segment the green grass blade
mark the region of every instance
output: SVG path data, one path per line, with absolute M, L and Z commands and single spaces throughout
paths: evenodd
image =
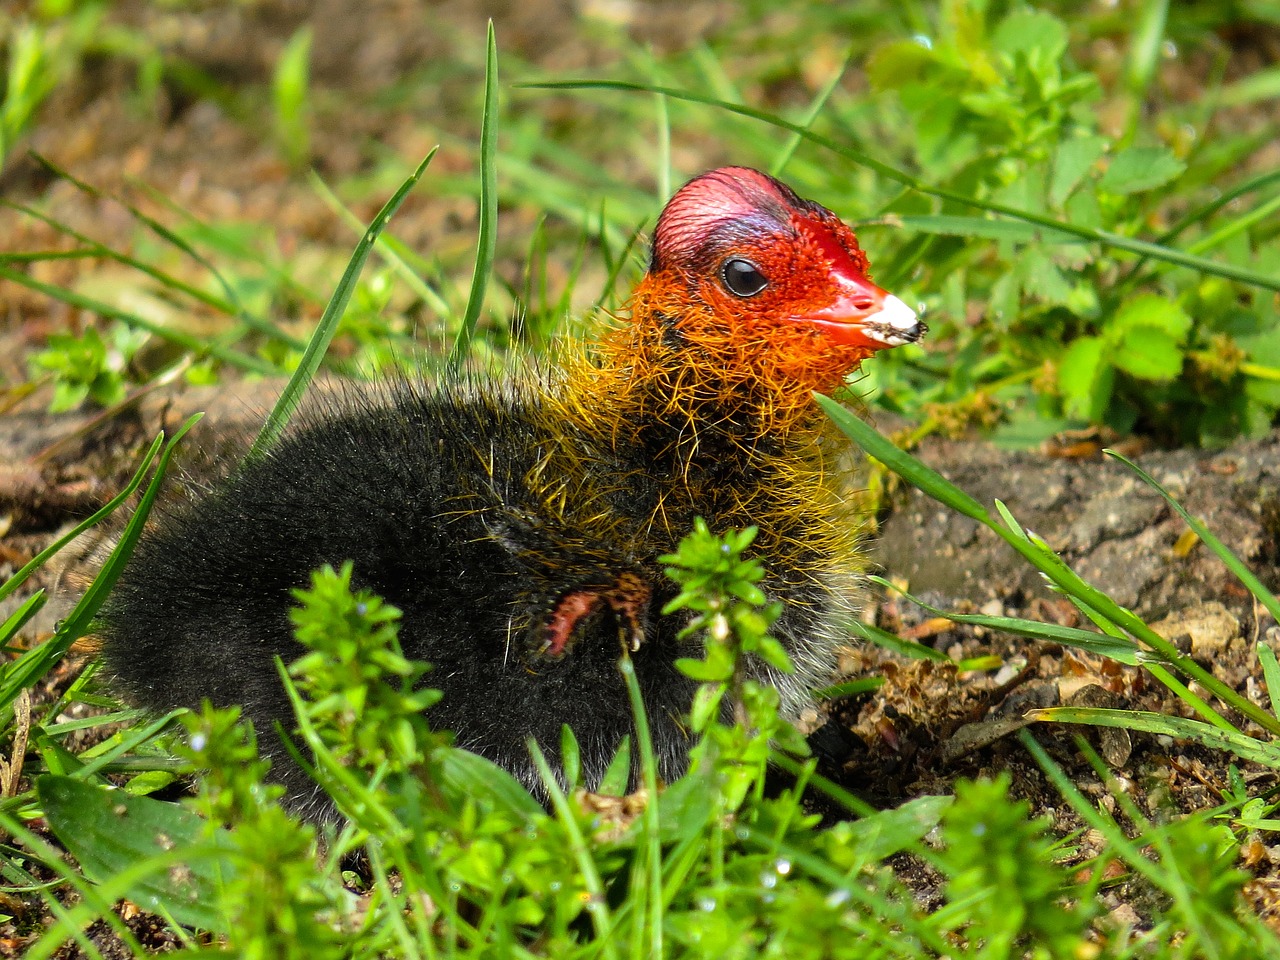
M 1195 741 L 1215 749 L 1228 751 L 1243 759 L 1257 762 L 1271 768 L 1280 768 L 1280 745 L 1265 742 L 1238 732 L 1226 730 L 1202 721 L 1147 711 L 1134 711 L 1113 709 L 1074 707 L 1051 707 L 1031 711 L 1029 716 L 1035 720 L 1119 728 Z
M 1049 228 L 1113 248 L 1270 290 L 1280 291 L 1280 277 L 1210 260 L 1173 249 L 1096 228 L 1083 226 L 930 185 L 903 170 L 776 115 L 761 110 L 684 90 L 625 81 L 592 80 L 529 83 L 520 85 L 536 89 L 621 90 L 631 92 L 659 93 L 674 99 L 707 105 L 766 123 L 791 132 L 856 164 L 867 168 L 887 179 L 904 185 L 923 194 Z
M 1146 95 L 1161 60 L 1169 4 L 1169 0 L 1146 0 L 1138 13 L 1137 24 L 1132 34 L 1125 72 L 1125 79 L 1130 95 L 1129 114 L 1127 128 L 1122 142 L 1126 146 L 1136 133 L 1142 117 L 1142 108 L 1146 100 Z
M 1155 479 L 1135 463 L 1116 451 L 1108 449 L 1103 452 L 1124 464 L 1149 486 L 1158 492 L 1173 509 L 1182 517 L 1189 527 L 1214 553 L 1249 590 L 1276 620 L 1280 622 L 1280 601 L 1224 543 L 1218 538 L 1201 522 L 1195 518 Z
M 601 956 L 610 960 L 617 960 L 617 950 L 613 941 L 614 921 L 609 907 L 606 889 L 586 838 L 565 794 L 542 751 L 534 739 L 528 738 L 527 747 L 546 788 L 554 811 L 566 834 L 587 893 L 590 898 L 585 908 L 591 918 Z
M 1027 533 L 1002 500 L 997 499 L 993 502 L 1005 526 L 1012 532 L 1023 539 L 1028 539 Z
M 447 316 L 451 310 L 443 296 L 428 284 L 409 262 L 412 252 L 400 241 L 389 233 L 382 233 L 375 245 L 375 252 L 389 264 L 403 283 L 431 309 L 441 316 Z M 311 170 L 309 177 L 312 186 L 334 213 L 351 226 L 358 236 L 364 233 L 365 226 L 354 213 L 350 211 L 315 172 Z
M 279 288 L 302 300 L 317 302 L 321 295 L 297 278 L 293 271 L 282 268 L 264 257 L 262 251 L 246 245 L 239 236 L 234 225 L 226 226 L 206 221 L 178 203 L 170 196 L 144 183 L 135 183 L 134 187 L 146 193 L 151 200 L 184 220 L 190 227 L 194 240 L 208 247 L 225 259 L 246 261 L 258 268 Z M 194 245 L 173 233 L 176 242 L 181 243 L 184 250 L 189 250 L 201 265 L 213 263 L 196 251 Z M 222 287 L 234 293 L 234 288 L 214 271 Z M 305 346 L 305 341 L 295 339 L 300 350 Z
M 659 202 L 663 202 L 672 194 L 671 133 L 669 111 L 666 98 L 659 93 L 655 96 L 656 122 L 658 133 L 658 146 L 656 151 L 657 179 Z
M 4 600 L 36 570 L 72 541 L 108 516 L 124 503 L 140 485 L 163 443 L 163 434 L 154 440 L 131 479 L 121 491 L 100 509 L 39 553 L 0 586 L 0 601 Z
M 819 90 L 804 114 L 801 124 L 805 129 L 810 130 L 822 112 L 832 94 L 845 74 L 853 55 L 852 48 L 845 53 L 837 68 Z M 793 132 L 787 140 L 778 156 L 769 166 L 769 174 L 779 178 L 804 139 L 801 134 Z
M 884 630 L 874 625 L 855 620 L 849 624 L 850 630 L 862 638 L 894 653 L 914 659 L 927 659 L 939 662 L 950 662 L 951 658 L 943 652 L 915 641 L 911 641 Z
M 150 740 L 166 728 L 174 717 L 186 712 L 185 709 L 177 709 L 161 717 L 153 719 L 144 726 L 130 727 L 126 735 L 121 735 L 118 741 L 106 741 L 96 747 L 81 752 L 75 756 L 83 764 L 71 775 L 78 780 L 84 780 L 105 771 L 119 759 Z
M 480 148 L 480 163 L 481 177 L 479 225 L 476 256 L 470 292 L 461 327 L 449 358 L 448 369 L 456 374 L 466 360 L 482 310 L 496 252 L 498 204 L 496 168 L 496 133 L 498 113 L 498 88 L 496 43 L 493 24 L 490 20 L 487 37 L 486 72 Z
M 815 398 L 820 406 L 844 433 L 870 455 L 938 501 L 964 515 L 990 526 L 993 522 L 988 511 L 977 501 L 952 484 L 935 471 L 900 449 L 833 399 L 816 393 Z
M 279 437 L 301 400 L 303 394 L 320 365 L 354 291 L 362 270 L 377 239 L 412 188 L 417 184 L 436 153 L 434 148 L 384 205 L 356 246 L 341 279 L 336 287 L 316 328 L 309 340 L 300 362 L 273 408 L 247 456 L 251 459 L 261 457 Z
M 1190 226 L 1207 221 L 1216 213 L 1240 197 L 1260 190 L 1280 181 L 1280 168 L 1257 175 L 1216 197 L 1212 200 L 1190 211 L 1156 239 L 1159 244 L 1169 243 Z
M 1240 694 L 1189 657 L 1183 655 L 1137 616 L 1085 581 L 1041 540 L 1033 535 L 1016 533 L 1021 529 L 1014 521 L 1014 530 L 996 522 L 978 502 L 917 460 L 897 447 L 830 398 L 815 393 L 817 401 L 844 433 L 867 452 L 936 500 L 987 526 L 1075 601 L 1092 609 L 1151 649 L 1157 657 L 1200 683 L 1221 700 L 1275 734 L 1280 735 L 1280 721 Z M 1226 724 L 1210 710 L 1205 718 Z M 1144 651 L 1143 658 L 1153 656 Z
M 644 830 L 646 861 L 644 865 L 644 876 L 648 880 L 646 925 L 650 934 L 646 956 L 661 957 L 665 955 L 663 934 L 665 905 L 663 890 L 663 871 L 658 802 L 657 762 L 643 700 L 634 666 L 629 656 L 624 653 L 618 665 L 625 682 L 635 722 L 636 740 L 639 747 L 643 780 L 648 799 L 642 815 Z
M 602 80 L 568 80 L 523 83 L 518 85 L 522 88 L 556 90 L 611 90 L 633 92 L 659 93 L 672 99 L 711 106 L 789 131 L 873 171 L 888 179 L 916 189 L 920 188 L 917 179 L 901 169 L 807 129 L 804 125 L 786 120 L 774 114 L 707 94 L 699 94 L 676 88 L 626 81 Z M 969 198 L 964 199 L 971 205 L 975 205 Z
M 1080 243 L 1080 238 L 1074 234 L 1020 221 L 968 216 L 923 214 L 919 215 L 890 215 L 868 220 L 859 221 L 858 225 L 882 224 L 888 226 L 899 227 L 922 233 L 1040 244 Z
M 1220 104 L 1225 107 L 1248 105 L 1259 101 L 1280 98 L 1280 66 L 1275 66 L 1252 73 L 1228 85 L 1221 91 Z
M 851 877 L 826 859 L 787 842 L 777 843 L 774 837 L 748 824 L 741 824 L 739 830 L 746 833 L 746 843 L 783 858 L 840 894 L 864 912 L 866 921 L 874 932 L 873 943 L 884 944 L 903 942 L 913 945 L 899 953 L 864 953 L 862 956 L 916 958 L 930 956 L 951 957 L 956 955 L 955 946 L 937 929 L 936 916 L 923 917 L 898 898 L 886 898 L 870 884 L 856 875 Z M 903 819 L 913 818 L 925 822 L 938 816 L 952 798 L 921 797 L 904 805 L 911 808 Z M 928 954 L 919 951 L 921 943 L 933 952 Z M 890 810 L 882 812 L 894 818 L 898 811 Z M 927 834 L 930 828 L 926 826 L 919 834 Z M 882 815 L 879 811 L 870 817 Z
M 895 590 L 912 602 L 935 615 L 957 623 L 968 624 L 1070 646 L 1103 656 L 1134 667 L 1140 663 L 1140 648 L 1133 640 L 1120 639 L 1082 629 L 1016 618 L 971 614 L 962 614 L 945 611 L 926 603 L 882 578 L 873 576 L 870 580 L 888 589 Z
M 187 420 L 168 442 L 160 455 L 151 479 L 134 513 L 122 533 L 119 541 L 85 594 L 64 620 L 48 645 L 59 656 L 77 638 L 87 632 L 90 623 L 123 570 L 142 532 L 144 525 L 157 497 L 172 457 L 179 443 L 191 428 L 202 418 L 203 414 L 195 414 Z
M 103 318 L 119 320 L 173 343 L 198 357 L 212 355 L 238 368 L 268 376 L 278 375 L 281 371 L 275 366 L 259 358 L 147 320 L 138 315 L 57 285 L 45 283 L 16 270 L 0 265 L 0 278 L 9 280 L 74 307 L 92 312 Z
M 1052 784 L 1087 825 L 1098 831 L 1105 838 L 1108 847 L 1117 852 L 1130 867 L 1158 888 L 1163 888 L 1163 879 L 1156 865 L 1141 852 L 1145 843 L 1143 838 L 1133 841 L 1101 805 L 1086 797 L 1027 729 L 1022 729 L 1017 734 L 1020 741 L 1044 772 Z M 1145 820 L 1135 825 L 1140 829 L 1150 826 Z
M 274 108 L 274 129 L 277 145 L 292 169 L 301 170 L 306 166 L 311 154 L 311 109 L 310 105 L 311 57 L 313 30 L 308 24 L 296 30 L 286 43 L 277 60 L 272 79 L 272 100 Z
M 1280 195 L 1277 195 L 1251 210 L 1231 218 L 1216 230 L 1196 240 L 1187 247 L 1187 251 L 1198 254 L 1221 245 L 1238 234 L 1249 231 L 1258 223 L 1274 223 L 1277 210 L 1280 210 Z
M 1222 730 L 1239 734 L 1239 730 L 1161 664 L 1147 662 L 1144 655 L 1142 662 L 1152 674 L 1181 700 L 1189 706 L 1209 723 Z
M 1264 680 L 1273 714 L 1280 716 L 1280 666 L 1277 662 L 1276 654 L 1265 641 L 1259 641 L 1256 646 L 1256 650 L 1263 672 Z
M 302 348 L 302 342 L 273 323 L 248 311 L 241 302 L 233 286 L 210 260 L 174 231 L 123 198 L 105 195 L 102 191 L 61 168 L 45 157 L 36 155 L 35 159 L 53 175 L 68 182 L 93 199 L 109 199 L 125 208 L 133 218 L 162 240 L 174 247 L 210 273 L 223 291 L 225 300 L 218 300 L 207 293 L 173 278 L 134 258 L 123 255 L 104 246 L 104 255 L 142 271 L 164 285 L 179 290 L 196 299 L 236 317 L 249 327 L 273 339 L 284 341 L 297 350 Z M 99 246 L 98 242 L 33 209 L 22 208 L 24 212 L 79 240 Z
M 47 600 L 45 591 L 41 589 L 21 603 L 17 609 L 12 613 L 0 627 L 0 649 L 6 648 L 10 640 L 14 638 L 19 630 L 43 607 Z M 7 691 L 2 691 L 0 695 L 0 706 L 5 706 L 12 701 L 6 697 Z M 8 666 L 4 671 L 0 671 L 0 675 L 7 675 Z
M 21 263 L 46 260 L 91 257 L 111 260 L 139 271 L 164 286 L 181 293 L 222 312 L 234 315 L 240 310 L 237 304 L 217 296 L 161 271 L 153 265 L 107 246 L 60 221 L 34 208 L 17 202 L 0 199 L 0 206 L 16 211 L 41 222 L 84 245 L 75 251 L 44 251 L 0 254 L 0 263 Z M 279 336 L 280 332 L 272 327 L 272 335 Z

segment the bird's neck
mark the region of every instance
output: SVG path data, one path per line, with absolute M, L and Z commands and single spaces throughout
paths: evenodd
M 596 354 L 570 375 L 564 385 L 567 400 L 592 422 L 625 442 L 644 442 L 646 446 L 672 445 L 671 453 L 687 464 L 703 456 L 722 457 L 727 443 L 743 454 L 774 456 L 807 446 L 826 423 L 813 399 L 812 393 L 836 390 L 869 352 L 863 348 L 830 344 L 819 330 L 789 320 L 732 325 L 670 291 L 670 286 L 647 279 L 638 288 L 630 306 L 630 321 L 604 337 Z
M 837 461 L 846 447 L 813 399 L 812 392 L 836 389 L 866 352 L 821 344 L 810 332 L 782 325 L 738 337 L 726 335 L 713 319 L 642 285 L 632 303 L 631 322 L 607 334 L 594 354 L 567 357 L 562 376 L 544 394 L 543 412 L 568 427 L 546 451 L 533 479 L 565 516 L 580 514 L 598 525 L 602 501 L 619 497 L 633 514 L 651 513 L 636 551 L 669 551 L 700 515 L 724 529 L 759 525 L 758 549 L 766 556 L 785 556 L 795 570 L 854 554 L 861 523 Z

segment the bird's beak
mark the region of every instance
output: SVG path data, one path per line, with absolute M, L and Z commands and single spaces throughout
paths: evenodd
M 836 343 L 863 347 L 873 351 L 919 341 L 927 331 L 927 326 L 903 301 L 881 289 L 856 271 L 836 269 L 831 273 L 838 286 L 838 294 L 830 305 L 793 318 L 818 326 Z

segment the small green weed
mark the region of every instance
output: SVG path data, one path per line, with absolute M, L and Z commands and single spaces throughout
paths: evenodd
M 316 830 L 281 811 L 252 736 L 234 708 L 187 715 L 188 759 L 207 771 L 192 814 L 178 805 L 115 793 L 73 768 L 40 777 L 34 804 L 78 859 L 91 883 L 61 866 L 84 900 L 31 946 L 29 957 L 49 957 L 96 915 L 105 917 L 136 956 L 146 952 L 113 915 L 112 901 L 123 896 L 166 918 L 179 943 L 202 950 L 181 923 L 217 933 L 224 949 L 247 957 L 577 956 L 974 958 L 1122 956 L 1235 958 L 1274 942 L 1267 930 L 1235 915 L 1242 874 L 1229 868 L 1236 839 L 1199 819 L 1155 827 L 1125 808 L 1145 832 L 1134 841 L 1074 789 L 1040 751 L 1040 759 L 1078 813 L 1111 841 L 1079 882 L 1067 858 L 1001 783 L 960 785 L 956 798 L 924 797 L 892 810 L 872 812 L 782 753 L 771 756 L 799 774 L 795 787 L 768 796 L 763 788 L 769 740 L 803 754 L 802 740 L 777 715 L 776 698 L 746 678 L 744 658 L 762 654 L 785 666 L 766 631 L 774 613 L 757 592 L 762 566 L 747 556 L 751 530 L 715 537 L 699 526 L 668 560 L 682 591 L 678 605 L 699 615 L 708 656 L 681 666 L 705 680 L 693 718 L 702 733 L 689 774 L 658 793 L 642 710 L 636 716 L 647 793 L 636 818 L 611 822 L 565 793 L 546 767 L 551 816 L 502 770 L 448 745 L 420 713 L 439 695 L 422 684 L 431 674 L 400 655 L 396 638 L 398 613 L 370 594 L 350 590 L 350 569 L 318 571 L 294 614 L 299 639 L 312 650 L 281 677 L 294 677 L 299 737 L 314 754 L 313 775 L 347 821 L 318 850 Z M 1172 898 L 1169 916 L 1153 915 L 1151 938 L 1098 925 L 1097 886 L 1110 859 L 1119 859 Z M 910 851 L 929 860 L 944 878 L 948 905 L 928 912 L 901 886 L 883 860 Z M 9 814 L 3 817 L 27 870 L 48 868 L 56 855 Z M 848 809 L 848 818 L 825 828 L 800 802 L 806 786 L 822 790 Z M 343 856 L 364 850 L 364 877 L 338 870 Z M 1170 937 L 1184 923 L 1191 938 Z M 940 825 L 937 844 L 921 844 Z
M 302 27 L 287 43 L 277 62 L 273 77 L 272 90 L 276 138 L 286 159 L 294 169 L 303 169 L 310 160 L 311 146 L 309 92 L 309 62 L 312 40 L 312 32 L 309 27 Z
M 147 336 L 122 323 L 115 323 L 109 333 L 111 344 L 106 343 L 95 327 L 87 328 L 82 335 L 50 334 L 47 348 L 31 357 L 29 362 L 33 373 L 50 376 L 55 388 L 49 410 L 57 412 L 76 408 L 86 401 L 105 408 L 120 402 L 127 394 L 128 364 Z
M 948 315 L 965 316 L 966 288 L 981 285 L 986 308 L 978 324 L 951 328 L 963 354 L 976 339 L 983 341 L 983 378 L 1005 399 L 1032 388 L 1040 395 L 1039 414 L 1110 426 L 1123 433 L 1138 428 L 1185 441 L 1216 442 L 1267 428 L 1280 408 L 1274 389 L 1274 295 L 1264 287 L 1235 288 L 1214 277 L 1171 270 L 1144 257 L 1128 258 L 1045 228 L 997 239 L 995 271 L 970 239 L 982 234 L 983 223 L 919 221 L 906 221 L 959 239 L 932 238 L 915 256 L 931 266 L 931 284 L 950 300 Z M 1140 120 L 1137 108 L 1120 132 L 1104 132 L 1098 109 L 1107 94 L 1099 78 L 1068 54 L 1069 27 L 1049 13 L 1015 9 L 1000 18 L 968 4 L 946 5 L 931 41 L 901 40 L 879 48 L 867 66 L 875 87 L 896 93 L 914 130 L 912 148 L 917 165 L 932 185 L 966 196 L 974 205 L 1010 208 L 1125 237 L 1137 237 L 1191 197 L 1199 184 L 1225 173 L 1221 160 Z M 1268 275 L 1280 261 L 1273 229 L 1252 230 L 1280 201 L 1267 195 L 1275 172 L 1246 182 L 1246 192 L 1260 191 L 1258 208 L 1211 227 L 1185 248 L 1190 254 L 1221 250 L 1227 265 Z M 1128 94 L 1140 104 L 1155 66 L 1142 31 L 1130 37 Z M 1157 243 L 1170 245 L 1194 227 L 1207 227 L 1218 206 L 1200 206 L 1160 233 Z M 942 204 L 942 217 L 964 212 L 958 196 Z M 913 203 L 906 198 L 896 209 L 911 215 Z
M 1010 778 L 1007 772 L 994 782 L 958 782 L 955 803 L 943 814 L 941 847 L 935 854 L 935 861 L 948 878 L 947 895 L 951 902 L 968 904 L 973 928 L 980 931 L 985 956 L 1017 956 L 1019 944 L 1034 945 L 1031 956 L 1071 958 L 1076 954 L 1099 910 L 1092 890 L 1072 891 L 1063 873 L 1052 868 L 1060 854 L 1054 841 L 1047 835 L 1047 820 L 1029 820 L 1029 804 L 1009 797 Z

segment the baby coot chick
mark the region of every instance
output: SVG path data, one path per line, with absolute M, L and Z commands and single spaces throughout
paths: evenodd
M 525 740 L 531 736 L 551 755 L 557 754 L 562 723 L 577 733 L 587 783 L 598 779 L 623 736 L 632 732 L 632 712 L 616 665 L 622 640 L 630 647 L 664 778 L 676 778 L 687 763 L 687 735 L 682 723 L 696 685 L 674 667 L 677 657 L 698 655 L 699 640 L 677 638 L 685 620 L 660 613 L 675 592 L 658 563 L 703 516 L 715 532 L 756 524 L 771 578 L 762 585 L 785 609 L 774 630 L 798 668 L 790 677 L 759 667 L 793 713 L 829 673 L 858 579 L 857 522 L 838 463 L 844 448 L 813 401 L 812 390 L 831 391 L 872 352 L 921 338 L 926 328 L 906 305 L 874 285 L 855 235 L 834 214 L 759 171 L 730 167 L 700 175 L 679 190 L 664 209 L 654 232 L 649 269 L 630 300 L 628 321 L 558 367 L 499 382 L 406 383 L 333 403 L 302 418 L 266 457 L 247 462 L 205 497 L 172 509 L 146 533 L 101 616 L 104 660 L 128 698 L 157 710 L 240 703 L 294 808 L 321 818 L 332 814 L 324 798 L 284 752 L 273 725 L 292 726 L 292 713 L 272 660 L 302 654 L 290 630 L 291 589 L 308 584 L 312 569 L 353 560 L 355 581 L 400 608 L 403 652 L 435 665 L 427 680 L 445 694 L 429 715 L 436 727 L 456 731 L 458 745 L 490 758 L 541 793 Z

